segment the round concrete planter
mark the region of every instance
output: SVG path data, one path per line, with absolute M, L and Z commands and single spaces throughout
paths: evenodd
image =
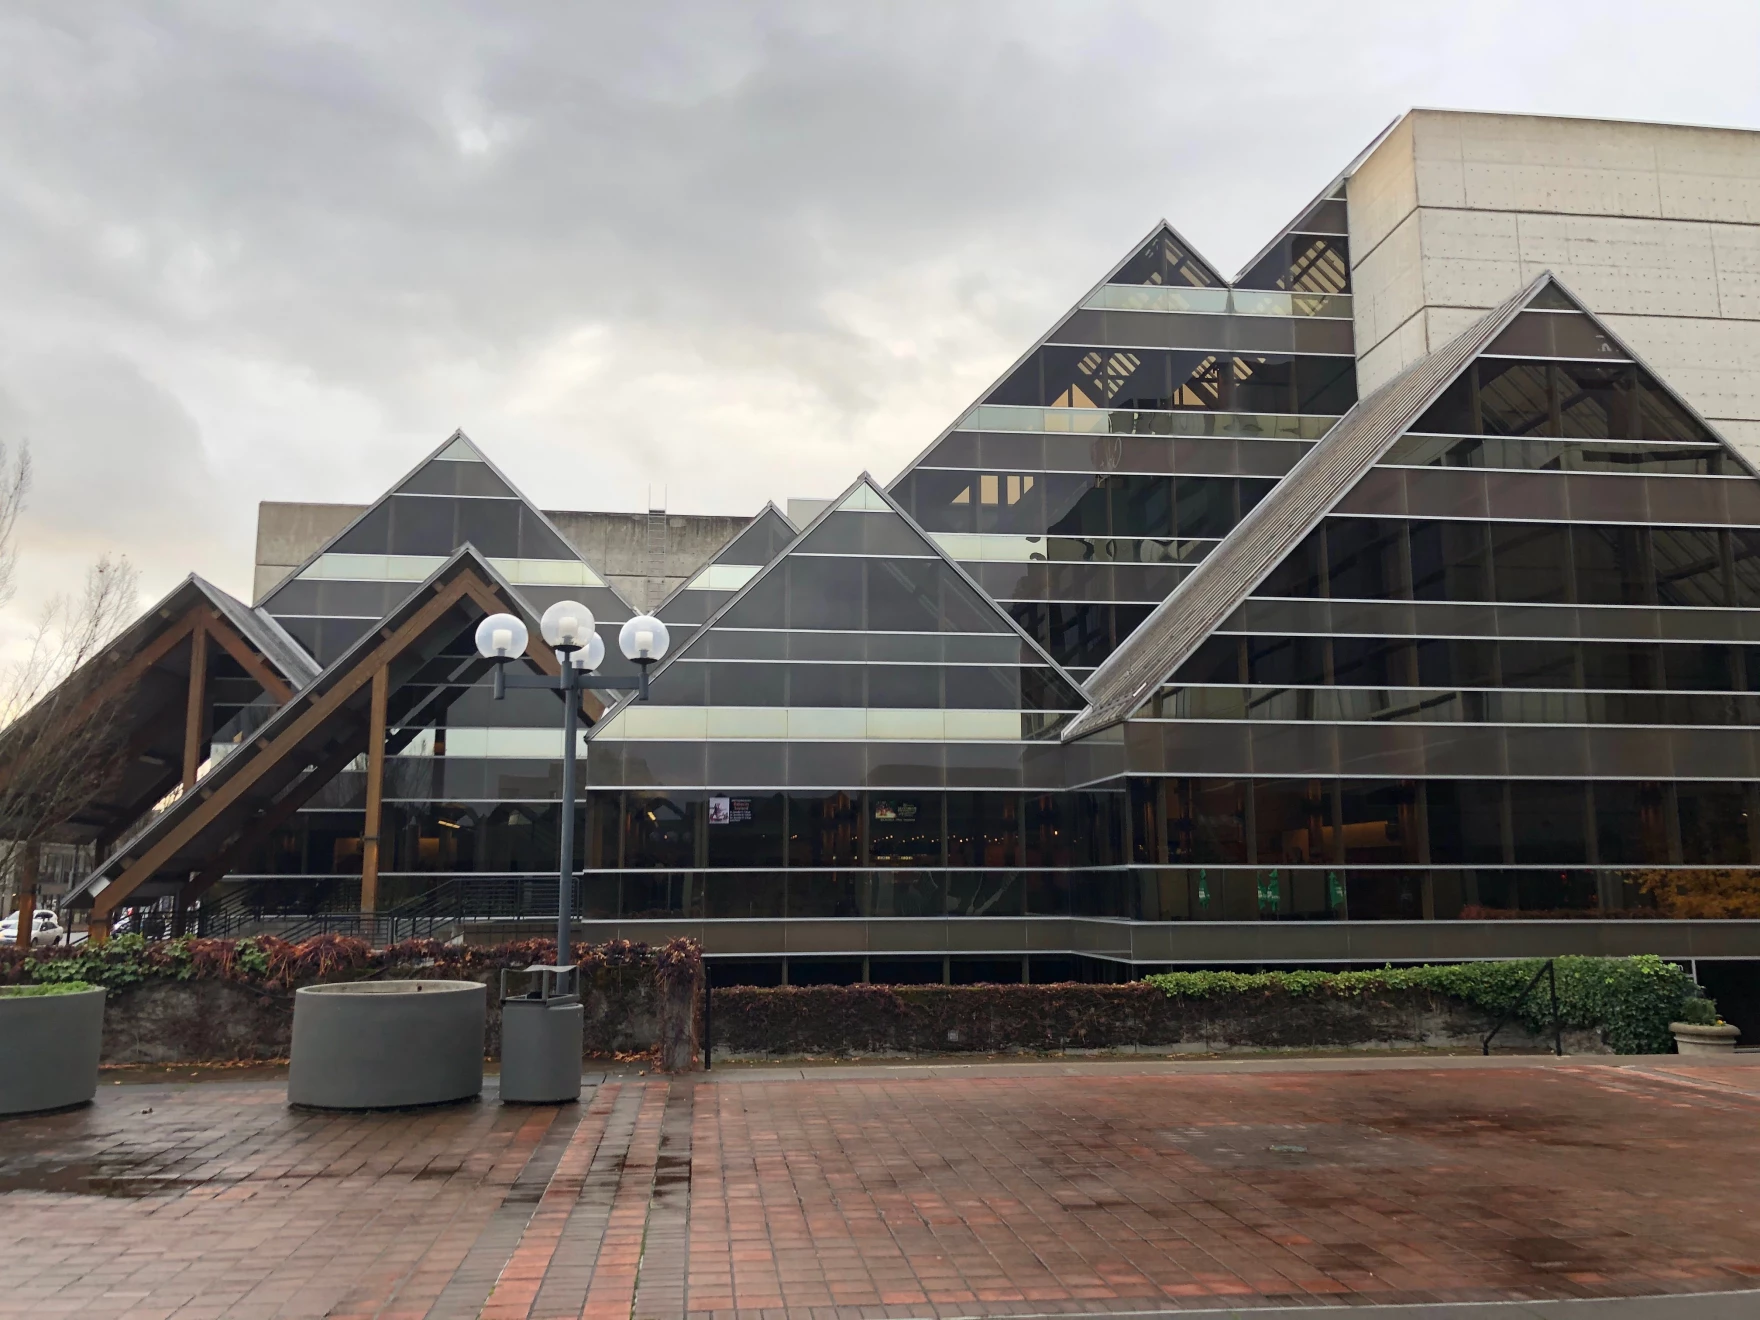
M 1730 1024 L 1706 1025 L 1674 1022 L 1669 1025 L 1680 1055 L 1705 1055 L 1734 1053 L 1740 1029 Z
M 288 1103 L 317 1108 L 350 1109 L 404 1108 L 462 1100 L 480 1094 L 483 1077 L 486 987 L 474 981 L 410 980 L 323 985 L 302 988 L 296 992 L 288 1085 Z
M 65 1108 L 92 1102 L 96 1091 L 102 1039 L 105 990 L 97 988 L 45 996 L 0 996 L 0 1115 Z

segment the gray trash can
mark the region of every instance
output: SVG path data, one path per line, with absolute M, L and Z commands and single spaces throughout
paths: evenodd
M 504 1103 L 566 1103 L 578 1100 L 581 1089 L 584 1009 L 578 991 L 578 968 L 535 965 L 521 971 L 502 971 L 502 1035 L 500 1095 Z

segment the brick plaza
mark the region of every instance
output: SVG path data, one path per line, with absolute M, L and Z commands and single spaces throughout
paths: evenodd
M 11 1269 L 0 1316 L 206 1320 L 728 1316 L 848 1317 L 993 1316 L 1197 1308 L 1622 1296 L 1741 1290 L 1760 1280 L 1760 1066 L 1660 1059 L 1612 1061 L 1436 1060 L 719 1071 L 689 1078 L 601 1077 L 574 1107 L 521 1109 L 494 1102 L 396 1114 L 328 1115 L 290 1111 L 276 1080 L 110 1086 L 91 1109 L 0 1125 L 0 1220 Z

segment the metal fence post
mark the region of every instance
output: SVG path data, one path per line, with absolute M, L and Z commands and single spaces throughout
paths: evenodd
M 1555 960 L 1548 960 L 1547 964 L 1552 1016 L 1555 1040 L 1555 1054 L 1558 1058 L 1563 1056 L 1557 984 L 1556 979 Z
M 712 1069 L 712 1049 L 711 1040 L 712 1018 L 712 990 L 708 967 L 705 961 L 703 965 L 704 980 L 703 997 L 703 1055 L 704 1071 Z

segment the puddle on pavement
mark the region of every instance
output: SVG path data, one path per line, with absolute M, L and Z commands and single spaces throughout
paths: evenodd
M 0 1171 L 0 1194 L 17 1191 L 125 1199 L 142 1199 L 158 1195 L 173 1195 L 202 1184 L 200 1180 L 163 1173 L 132 1173 L 130 1165 L 95 1161 L 45 1164 L 34 1167 L 8 1167 Z

